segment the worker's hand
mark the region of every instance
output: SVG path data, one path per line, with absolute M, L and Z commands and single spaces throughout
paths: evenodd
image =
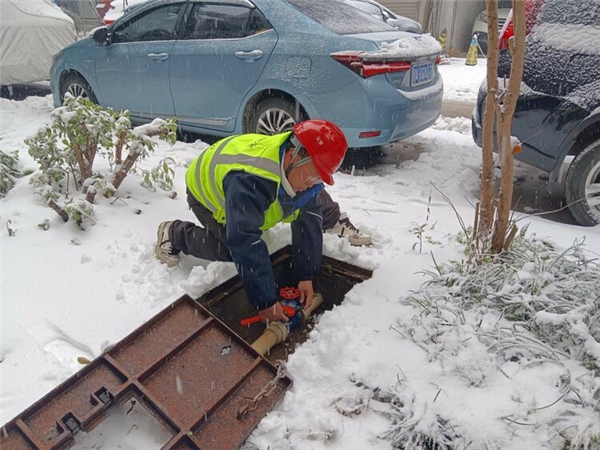
M 298 288 L 300 293 L 299 301 L 304 305 L 304 310 L 308 309 L 312 304 L 314 296 L 313 284 L 311 280 L 305 280 L 307 281 L 302 281 L 298 284 Z
M 267 324 L 274 321 L 280 321 L 285 323 L 289 321 L 289 318 L 285 314 L 282 306 L 280 302 L 278 302 L 273 305 L 259 311 L 259 314 L 261 318 L 262 322 Z

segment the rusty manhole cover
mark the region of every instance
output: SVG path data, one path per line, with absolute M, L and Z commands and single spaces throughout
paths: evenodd
M 261 419 L 280 401 L 293 382 L 267 360 L 258 354 L 249 344 L 259 338 L 265 327 L 242 327 L 238 322 L 253 313 L 237 275 L 197 300 L 183 296 L 2 427 L 0 434 L 0 449 L 5 450 L 59 450 L 74 446 L 78 431 L 90 432 L 107 417 L 109 408 L 135 399 L 160 423 L 171 437 L 162 448 L 166 450 L 232 449 L 239 448 Z M 353 285 L 371 277 L 371 271 L 324 257 L 322 271 L 315 284 L 325 300 L 322 308 L 329 309 L 340 303 Z M 271 255 L 278 286 L 293 285 L 291 245 Z M 305 338 L 306 325 L 304 329 L 290 335 L 291 344 L 278 346 L 266 356 L 272 361 L 286 358 L 296 344 Z

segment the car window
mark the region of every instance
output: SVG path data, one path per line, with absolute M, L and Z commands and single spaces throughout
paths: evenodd
M 184 35 L 184 39 L 237 39 L 254 34 L 262 30 L 266 27 L 270 30 L 270 25 L 258 11 L 244 6 L 229 5 L 207 4 L 198 3 L 194 5 L 187 23 L 186 29 Z
M 333 9 L 330 0 L 285 0 L 304 14 L 331 31 L 341 35 L 388 31 L 396 31 L 393 27 L 352 6 L 345 3 L 338 2 Z
M 261 33 L 272 29 L 272 26 L 263 14 L 259 10 L 255 8 L 251 12 L 249 20 L 247 25 L 246 34 L 248 36 Z
M 358 0 L 345 0 L 348 4 L 379 19 L 384 20 L 383 14 L 381 9 L 377 6 L 370 3 Z
M 166 5 L 153 9 L 135 17 L 123 24 L 117 27 L 112 33 L 113 41 L 118 43 L 147 41 L 172 40 L 176 38 L 175 33 L 175 28 L 179 14 L 185 5 L 184 3 Z

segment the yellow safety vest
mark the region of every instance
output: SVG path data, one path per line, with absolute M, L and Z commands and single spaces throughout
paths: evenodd
M 186 173 L 186 183 L 189 190 L 194 197 L 212 213 L 216 221 L 222 224 L 226 224 L 225 198 L 223 184 L 225 177 L 232 171 L 242 171 L 276 182 L 278 193 L 281 182 L 281 170 L 280 147 L 289 138 L 291 131 L 271 136 L 256 134 L 247 134 L 229 137 L 221 140 L 209 147 L 192 162 Z M 300 214 L 297 210 L 287 217 L 283 217 L 283 210 L 277 198 L 269 207 L 265 213 L 265 220 L 260 229 L 264 231 L 274 226 L 280 222 L 291 222 Z

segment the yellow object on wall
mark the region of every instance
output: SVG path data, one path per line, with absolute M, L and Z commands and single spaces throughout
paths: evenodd
M 447 30 L 445 27 L 440 34 L 438 38 L 438 43 L 439 41 L 441 48 L 442 46 L 442 53 L 446 53 L 447 35 Z

